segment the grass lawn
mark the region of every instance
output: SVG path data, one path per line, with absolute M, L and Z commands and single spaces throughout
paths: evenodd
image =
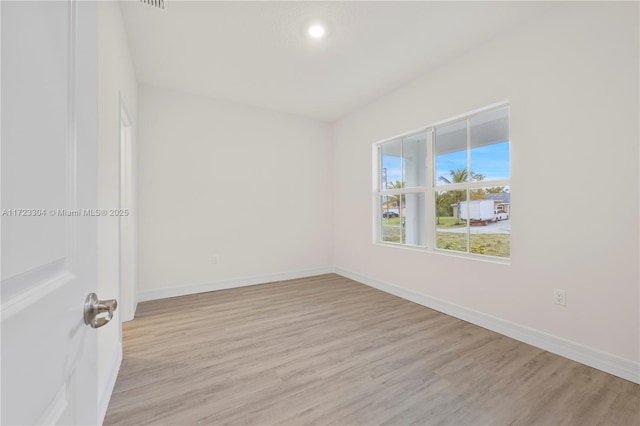
M 406 241 L 406 231 L 401 227 L 399 218 L 392 218 L 388 219 L 383 219 L 383 241 L 401 243 L 401 236 L 402 234 L 402 239 Z
M 470 237 L 470 252 L 473 253 L 506 258 L 510 257 L 510 234 L 472 234 Z M 440 225 L 437 225 L 436 248 L 462 252 L 467 252 L 466 233 L 460 233 L 446 232 L 446 229 L 459 228 L 464 228 L 466 225 L 462 221 L 460 225 L 455 225 L 456 217 L 440 217 Z M 401 228 L 400 218 L 391 218 L 387 219 L 383 219 L 383 241 L 399 243 L 406 240 L 405 229 Z
M 440 217 L 439 220 L 439 225 L 438 222 L 438 218 L 436 218 L 436 227 L 439 229 L 444 228 L 442 229 L 453 228 L 462 228 L 466 226 L 465 221 L 464 223 L 461 219 L 459 225 L 455 225 L 456 219 L 455 217 Z
M 470 237 L 470 253 L 481 254 L 500 257 L 510 257 L 510 234 L 472 234 Z M 437 233 L 436 244 L 437 248 L 457 251 L 466 252 L 466 234 L 439 232 Z
M 400 218 L 398 217 L 396 218 L 383 218 L 383 225 L 386 226 L 394 226 L 399 227 L 400 225 Z

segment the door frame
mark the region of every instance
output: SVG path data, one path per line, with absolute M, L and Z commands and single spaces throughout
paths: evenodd
M 121 215 L 119 219 L 119 249 L 120 283 L 120 300 L 122 309 L 120 318 L 122 322 L 131 321 L 134 317 L 138 302 L 137 297 L 136 240 L 135 199 L 134 130 L 132 119 L 125 102 L 120 93 L 119 100 L 119 124 L 120 128 L 119 135 L 119 207 L 122 212 L 127 211 L 127 215 Z

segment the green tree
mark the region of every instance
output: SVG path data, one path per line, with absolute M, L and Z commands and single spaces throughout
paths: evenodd
M 440 217 L 445 216 L 453 216 L 452 205 L 458 202 L 456 198 L 459 191 L 440 191 L 436 193 L 436 224 L 439 225 L 440 223 Z
M 404 194 L 398 194 L 394 195 L 388 195 L 384 206 L 387 211 L 391 208 L 398 208 L 398 214 L 400 215 L 402 214 L 401 209 L 401 205 L 405 202 L 405 198 Z M 387 183 L 387 189 L 400 189 L 405 187 L 403 181 L 396 180 L 396 181 Z
M 494 194 L 498 194 L 507 193 L 506 187 L 502 186 L 496 186 L 498 187 L 494 187 L 486 188 L 486 192 L 489 193 Z

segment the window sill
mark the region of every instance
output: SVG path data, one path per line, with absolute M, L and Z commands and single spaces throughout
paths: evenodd
M 478 255 L 470 253 L 457 252 L 441 249 L 433 248 L 389 242 L 383 242 L 379 241 L 373 243 L 374 245 L 384 247 L 398 248 L 402 250 L 406 250 L 438 255 L 441 256 L 451 257 L 496 264 L 503 265 L 511 265 L 511 259 L 502 258 L 484 255 Z

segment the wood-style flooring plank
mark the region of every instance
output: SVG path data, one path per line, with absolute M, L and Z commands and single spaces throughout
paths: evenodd
M 616 377 L 333 274 L 141 303 L 133 321 L 124 324 L 124 357 L 104 425 L 378 425 L 444 424 L 451 425 L 503 424 L 534 425 L 640 425 L 640 386 Z

